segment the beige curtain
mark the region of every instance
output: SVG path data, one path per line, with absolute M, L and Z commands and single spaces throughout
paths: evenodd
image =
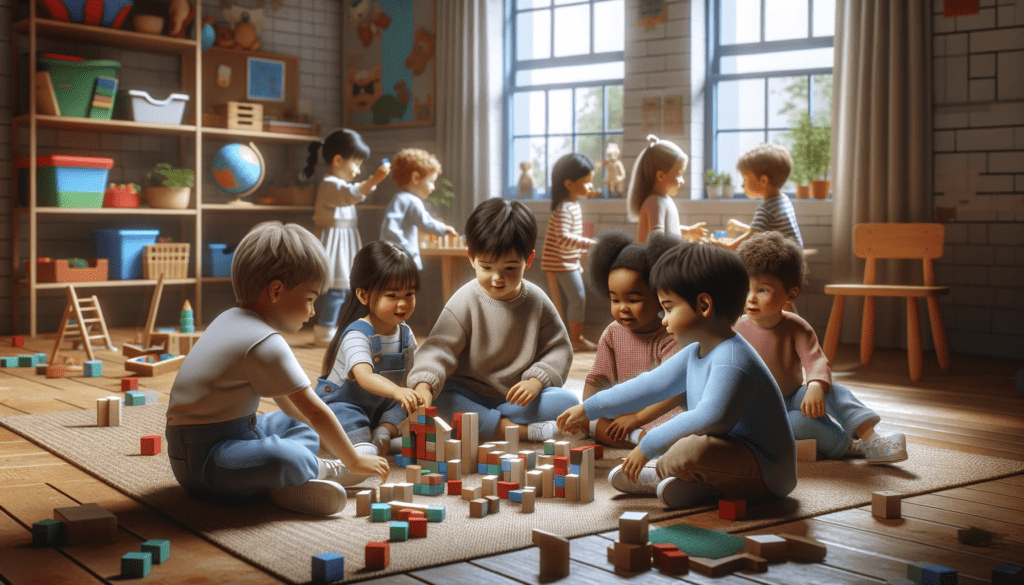
M 837 0 L 836 11 L 833 126 L 835 172 L 833 189 L 832 282 L 859 282 L 863 276 L 863 262 L 853 254 L 853 225 L 869 222 L 932 222 L 931 145 L 932 84 L 931 79 L 931 0 Z M 901 304 L 889 299 L 876 305 L 876 344 L 890 347 L 905 345 L 905 319 Z M 912 267 L 908 262 L 890 262 L 878 265 L 878 281 L 909 284 L 921 282 L 920 264 Z M 858 341 L 861 314 L 855 305 L 848 307 L 843 329 L 843 342 Z
M 477 202 L 488 197 L 491 174 L 491 152 L 490 107 L 488 84 L 488 48 L 487 17 L 488 3 L 484 0 L 436 0 L 437 40 L 435 57 L 436 61 L 438 86 L 436 91 L 437 133 L 439 156 L 443 166 L 443 175 L 452 181 L 455 195 L 453 202 L 455 226 L 462 234 L 465 221 Z M 500 37 L 493 45 L 500 51 Z

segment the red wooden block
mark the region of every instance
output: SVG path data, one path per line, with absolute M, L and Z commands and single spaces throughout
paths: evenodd
M 559 456 L 555 456 L 554 459 L 554 474 L 557 476 L 563 476 L 568 474 L 569 457 Z
M 462 495 L 462 480 L 449 480 L 447 483 L 447 491 L 448 495 Z
M 141 455 L 158 455 L 161 451 L 161 436 L 157 435 L 149 435 L 141 437 Z
M 741 520 L 745 518 L 746 514 L 746 501 L 737 499 L 722 499 L 719 503 L 719 515 L 721 518 L 733 520 Z
M 390 562 L 389 549 L 389 542 L 373 542 L 367 543 L 365 551 L 365 568 L 372 570 L 378 570 L 387 568 Z
M 687 554 L 678 550 L 672 550 L 660 554 L 660 562 L 656 561 L 655 565 L 662 573 L 670 575 L 679 575 L 688 573 L 689 563 L 689 558 Z
M 500 453 L 494 452 L 489 452 L 486 459 L 486 463 L 489 465 L 500 465 Z
M 121 378 L 121 391 L 126 392 L 130 390 L 138 390 L 138 378 L 134 377 Z
M 12 337 L 12 347 L 24 347 L 26 339 L 24 335 L 16 335 Z
M 422 458 L 428 461 L 436 461 L 436 453 L 428 451 L 427 452 L 426 450 L 424 458 L 423 456 Z
M 416 452 L 415 448 L 409 447 L 402 447 L 402 456 L 409 458 L 416 458 Z
M 423 538 L 427 537 L 427 530 L 428 520 L 420 514 L 412 516 L 409 520 L 409 534 L 410 538 Z
M 554 489 L 555 497 L 564 498 L 565 496 L 565 488 L 563 487 L 555 487 Z
M 417 459 L 426 459 L 427 452 L 426 447 L 426 440 L 416 440 L 416 448 L 415 450 Z
M 433 425 L 422 424 L 414 423 L 410 424 L 410 428 L 411 432 L 423 435 L 424 440 L 426 434 L 433 434 L 435 429 Z
M 397 515 L 397 521 L 403 521 L 407 522 L 414 516 L 423 516 L 423 513 L 417 510 L 409 508 L 406 508 L 399 511 Z
M 436 417 L 437 415 L 437 409 L 434 405 L 430 407 L 426 407 L 425 410 L 425 416 L 429 418 Z
M 452 426 L 453 433 L 452 437 L 455 439 L 462 440 L 462 423 L 463 413 L 460 412 L 453 415 Z
M 657 564 L 662 554 L 666 552 L 678 550 L 678 546 L 668 543 L 662 543 L 658 544 L 652 544 L 652 553 L 653 559 L 655 564 Z
M 444 480 L 444 476 L 437 474 L 429 474 L 422 477 L 423 481 L 422 482 L 428 485 L 441 485 Z
M 497 487 L 498 497 L 502 499 L 509 499 L 509 491 L 514 490 L 518 490 L 520 486 L 518 482 L 513 482 L 497 481 Z

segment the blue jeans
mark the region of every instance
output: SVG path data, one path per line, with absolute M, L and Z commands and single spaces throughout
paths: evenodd
M 822 458 L 836 459 L 841 457 L 849 444 L 855 429 L 865 422 L 877 423 L 880 419 L 879 415 L 859 401 L 848 388 L 838 384 L 833 384 L 830 390 L 824 394 L 826 415 L 813 419 L 804 416 L 801 411 L 801 404 L 807 391 L 807 386 L 803 385 L 785 401 L 795 440 L 815 439 L 817 443 L 817 452 Z
M 480 395 L 458 382 L 448 381 L 433 403 L 443 420 L 452 420 L 456 412 L 478 412 L 480 437 L 483 442 L 494 436 L 501 418 L 505 418 L 518 425 L 526 425 L 534 422 L 553 421 L 568 408 L 579 404 L 579 399 L 572 393 L 560 387 L 546 387 L 527 406 L 519 406 L 506 401 Z
M 349 291 L 348 289 L 328 289 L 318 300 L 320 306 L 317 312 L 319 314 L 318 323 L 320 326 L 332 327 L 336 326 L 340 311 Z
M 584 284 L 580 270 L 575 270 L 571 271 L 554 272 L 560 290 L 560 294 L 564 296 L 566 301 L 565 314 L 566 321 L 581 323 L 584 321 L 585 306 L 586 296 Z
M 199 425 L 170 425 L 166 427 L 167 449 L 173 473 L 181 486 L 194 495 L 202 497 L 235 496 L 246 497 L 255 495 L 258 490 L 273 490 L 289 485 L 300 485 L 318 476 L 319 464 L 316 454 L 319 449 L 319 435 L 305 424 L 291 425 L 278 418 L 253 415 L 225 422 Z

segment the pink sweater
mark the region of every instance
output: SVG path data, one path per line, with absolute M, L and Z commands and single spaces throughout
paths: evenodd
M 751 321 L 747 315 L 742 315 L 733 328 L 751 344 L 767 365 L 779 386 L 783 396 L 788 398 L 806 382 L 817 380 L 823 384 L 825 392 L 831 388 L 831 374 L 830 365 L 819 345 L 816 335 L 812 327 L 798 315 L 784 311 L 782 321 L 776 326 L 770 329 L 763 328 Z

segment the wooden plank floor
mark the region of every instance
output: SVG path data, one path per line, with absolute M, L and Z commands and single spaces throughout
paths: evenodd
M 147 538 L 169 538 L 175 551 L 170 560 L 146 577 L 145 583 L 281 583 L 276 578 L 227 553 L 187 529 L 10 432 L 0 428 L 0 581 L 8 584 L 119 582 L 119 557 Z M 574 539 L 571 548 L 571 576 L 566 582 L 620 583 L 634 579 L 647 583 L 799 584 L 810 583 L 882 583 L 905 574 L 907 563 L 926 560 L 958 568 L 961 584 L 988 583 L 993 565 L 1024 560 L 1024 475 L 904 499 L 901 520 L 874 519 L 868 507 L 833 513 L 751 533 L 793 532 L 815 537 L 829 545 L 828 556 L 823 563 L 771 565 L 768 572 L 711 579 L 695 574 L 673 579 L 654 571 L 638 576 L 615 571 L 606 561 L 606 547 L 617 538 L 617 531 Z M 905 352 L 877 350 L 871 367 L 859 366 L 856 346 L 842 346 L 834 364 L 835 378 L 882 415 L 881 430 L 905 432 L 908 442 L 1024 461 L 1024 410 L 1014 388 L 1014 374 L 1021 365 L 1005 360 L 955 356 L 951 371 L 940 371 L 932 355 L 925 355 L 924 381 L 915 385 L 908 380 Z M 98 351 L 105 372 L 102 378 L 47 379 L 27 369 L 0 369 L 0 415 L 94 408 L 95 399 L 119 391 L 123 359 L 111 351 Z M 384 584 L 537 583 L 538 549 L 530 548 L 465 562 L 427 568 L 370 582 Z M 119 516 L 119 532 L 115 543 L 58 548 L 31 548 L 31 523 L 51 516 L 53 507 L 96 501 Z M 309 332 L 288 338 L 311 379 L 318 373 L 323 350 L 308 345 Z M 971 547 L 958 543 L 955 529 L 971 525 L 999 535 L 990 547 Z M 52 338 L 29 339 L 27 348 L 10 348 L 10 337 L 0 340 L 0 356 L 51 351 Z M 174 374 L 139 379 L 147 389 L 157 390 L 165 403 Z M 571 379 L 582 380 L 592 364 L 593 354 L 580 354 L 574 362 Z M 112 331 L 115 343 L 122 343 L 131 331 Z M 260 413 L 277 409 L 273 401 L 263 401 Z M 67 355 L 82 357 L 85 353 L 70 351 Z

